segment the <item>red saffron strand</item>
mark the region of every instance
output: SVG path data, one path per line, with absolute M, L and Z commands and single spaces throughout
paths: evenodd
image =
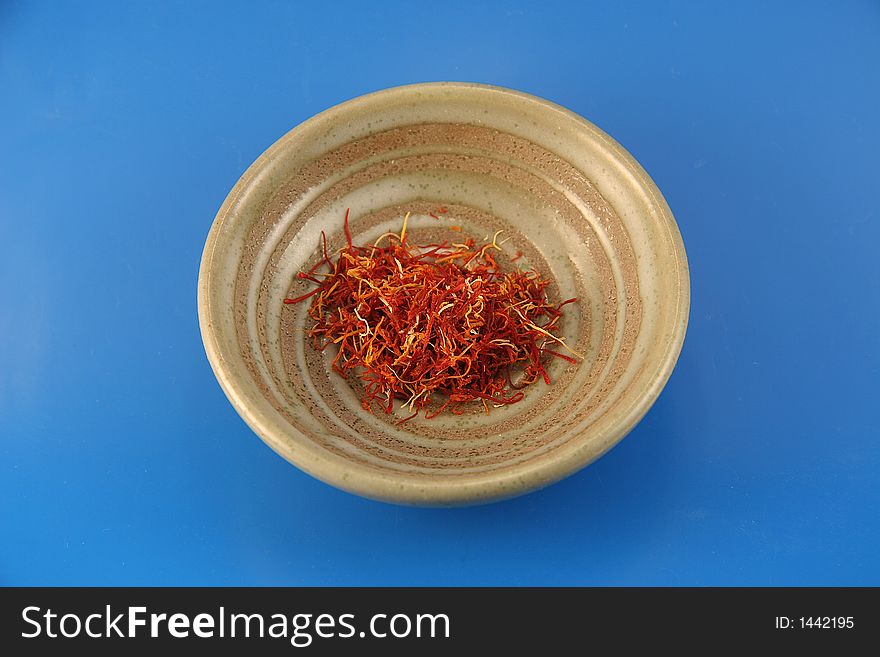
M 349 224 L 349 220 L 350 208 L 346 209 L 344 221 L 344 230 L 349 249 L 352 249 L 353 242 Z
M 541 350 L 546 353 L 552 354 L 552 355 L 567 361 L 573 364 L 577 364 L 580 362 L 574 358 L 546 348 L 542 348 Z
M 322 290 L 321 288 L 317 288 L 301 296 L 294 298 L 284 298 L 284 304 L 293 304 L 298 303 L 313 296 Z

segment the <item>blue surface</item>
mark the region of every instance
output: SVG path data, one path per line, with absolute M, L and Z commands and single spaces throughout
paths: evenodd
M 880 285 L 878 188 L 880 141 L 880 6 L 876 3 L 602 3 L 539 8 L 538 3 L 384 3 L 1 3 L 0 12 L 0 583 L 11 584 L 880 584 L 880 454 L 878 424 Z M 549 98 L 587 117 L 621 141 L 654 177 L 677 217 L 689 255 L 693 293 L 690 326 L 681 359 L 659 401 L 629 437 L 596 464 L 549 489 L 505 503 L 456 511 L 403 508 L 360 499 L 311 479 L 275 455 L 240 421 L 212 375 L 198 335 L 195 288 L 201 250 L 215 212 L 241 173 L 272 141 L 315 112 L 362 93 L 403 83 L 445 79 L 498 83 Z

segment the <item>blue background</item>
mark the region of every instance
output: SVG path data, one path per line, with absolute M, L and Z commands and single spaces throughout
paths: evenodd
M 880 6 L 877 2 L 803 3 L 387 3 L 2 3 L 0 7 L 0 579 L 5 584 L 664 584 L 880 584 L 878 405 L 880 292 L 878 188 L 880 184 Z M 404 83 L 448 79 L 495 83 L 547 97 L 589 118 L 625 145 L 654 177 L 677 217 L 690 259 L 693 297 L 689 330 L 680 361 L 659 401 L 627 439 L 594 465 L 549 489 L 507 502 L 477 508 L 438 510 L 397 507 L 353 497 L 305 476 L 272 452 L 240 420 L 216 383 L 202 348 L 196 316 L 196 280 L 202 246 L 215 213 L 237 178 L 260 153 L 292 126 L 321 110 L 362 93 Z

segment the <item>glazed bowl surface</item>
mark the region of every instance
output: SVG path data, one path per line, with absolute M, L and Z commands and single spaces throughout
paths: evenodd
M 683 343 L 689 311 L 689 278 L 686 256 L 677 225 L 659 190 L 635 159 L 599 128 L 558 105 L 517 91 L 467 83 L 429 83 L 387 89 L 342 103 L 300 124 L 272 145 L 241 177 L 218 212 L 205 244 L 198 283 L 198 313 L 205 349 L 218 381 L 240 415 L 273 450 L 307 473 L 347 491 L 383 501 L 425 505 L 458 505 L 492 501 L 538 489 L 577 471 L 606 452 L 631 430 L 655 401 L 671 373 Z M 411 212 L 407 231 L 414 244 L 471 237 L 483 242 L 501 230 L 504 240 L 499 265 L 531 268 L 550 281 L 550 299 L 579 299 L 567 306 L 560 329 L 570 347 L 585 356 L 577 365 L 555 358 L 546 365 L 552 383 L 527 386 L 523 401 L 486 412 L 482 407 L 398 424 L 410 411 L 397 407 L 389 414 L 364 411 L 357 386 L 330 370 L 333 348 L 318 352 L 307 337 L 307 303 L 283 304 L 285 298 L 307 293 L 311 284 L 296 277 L 319 260 L 322 230 L 332 253 L 344 247 L 343 217 L 349 209 L 354 243 L 371 244 L 385 232 L 399 232 L 403 215 Z

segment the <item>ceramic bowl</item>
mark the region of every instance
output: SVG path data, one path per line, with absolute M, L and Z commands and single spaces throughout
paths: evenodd
M 359 97 L 322 112 L 288 132 L 253 163 L 230 192 L 211 226 L 202 258 L 198 287 L 199 320 L 206 352 L 220 385 L 240 415 L 272 449 L 302 470 L 334 486 L 373 499 L 418 505 L 456 505 L 492 501 L 538 489 L 577 471 L 609 450 L 643 417 L 666 383 L 682 347 L 689 310 L 689 278 L 685 252 L 676 223 L 661 193 L 640 165 L 615 140 L 581 117 L 544 99 L 502 88 L 464 83 L 431 83 L 394 88 Z M 284 305 L 283 298 L 304 293 L 310 284 L 295 277 L 318 260 L 321 231 L 326 233 L 330 252 L 344 245 L 343 216 L 350 207 L 354 243 L 371 243 L 384 232 L 399 231 L 403 214 L 411 212 L 408 231 L 412 244 L 453 237 L 452 224 L 479 241 L 503 230 L 505 254 L 523 253 L 520 263 L 551 279 L 550 299 L 580 299 L 567 307 L 560 333 L 585 359 L 576 366 L 558 358 L 547 365 L 552 384 L 531 384 L 522 402 L 484 412 L 482 405 L 459 416 L 449 414 L 397 424 L 408 410 L 371 414 L 362 409 L 356 388 L 329 369 L 332 349 L 320 354 L 306 337 L 308 303 Z M 448 210 L 439 220 L 431 216 L 439 206 Z

